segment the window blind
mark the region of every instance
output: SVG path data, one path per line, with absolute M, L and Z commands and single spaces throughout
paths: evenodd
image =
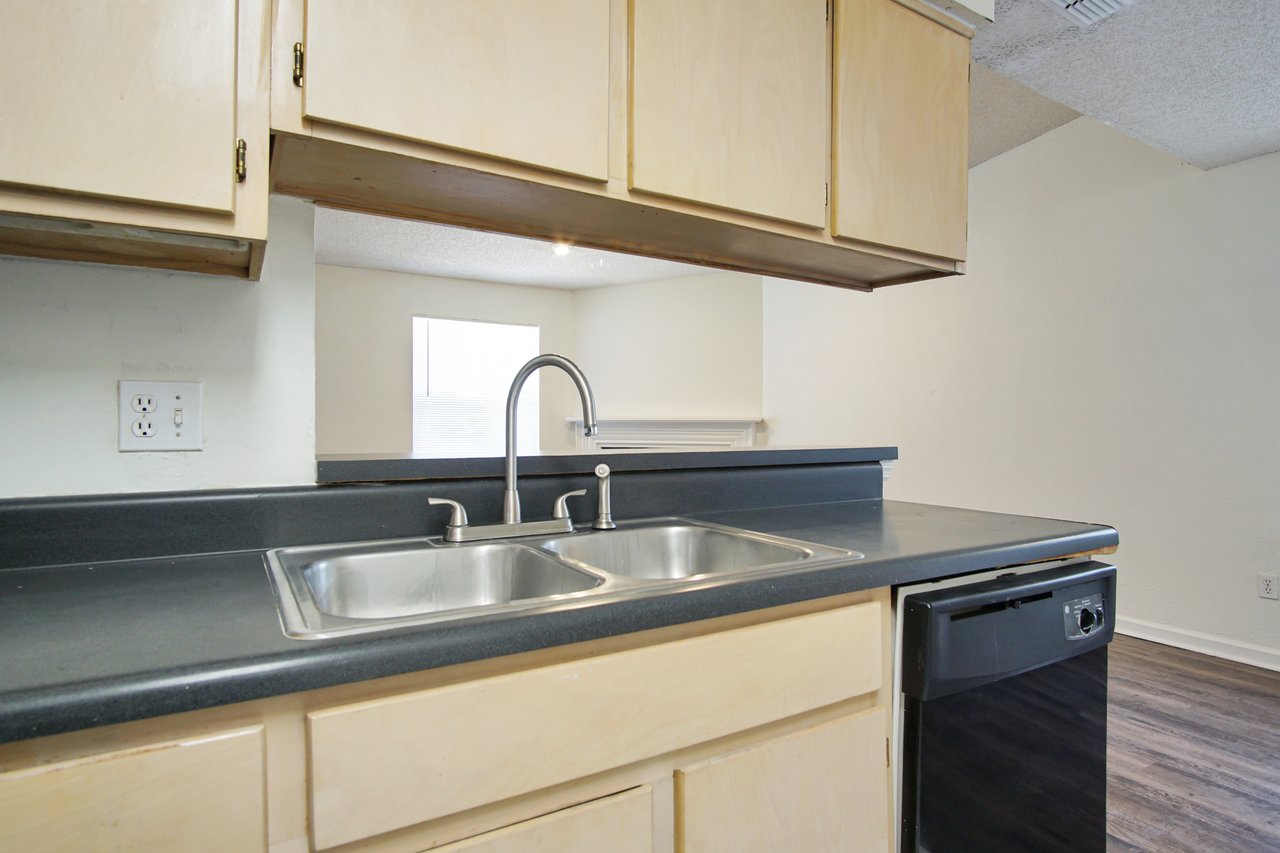
M 504 452 L 506 397 L 512 380 L 521 366 L 539 353 L 539 327 L 533 326 L 423 317 L 413 317 L 413 453 L 438 457 L 501 456 Z M 517 413 L 517 452 L 524 455 L 539 452 L 539 378 L 536 371 L 524 385 Z

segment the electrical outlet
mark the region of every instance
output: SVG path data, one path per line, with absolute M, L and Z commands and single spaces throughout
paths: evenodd
M 123 452 L 148 451 L 200 451 L 203 445 L 203 384 L 198 382 L 152 382 L 121 380 L 119 384 L 119 450 Z
M 1258 596 L 1267 599 L 1280 599 L 1280 575 L 1259 573 L 1257 576 Z

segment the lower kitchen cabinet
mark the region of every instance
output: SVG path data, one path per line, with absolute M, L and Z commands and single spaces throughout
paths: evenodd
M 649 853 L 654 849 L 652 825 L 652 788 L 646 785 L 438 848 L 443 853 L 598 853 L 603 850 L 619 853 Z
M 887 590 L 863 592 L 381 679 L 0 745 L 0 850 L 265 850 L 281 853 L 356 847 L 374 851 L 631 851 L 883 850 L 888 826 L 885 724 L 889 606 Z
M 849 715 L 676 770 L 676 849 L 690 853 L 743 853 L 792 850 L 868 852 L 888 849 L 887 763 L 885 713 L 880 707 Z
M 0 773 L 0 849 L 18 851 L 180 850 L 185 851 L 263 851 L 267 848 L 264 734 L 261 725 L 36 765 Z

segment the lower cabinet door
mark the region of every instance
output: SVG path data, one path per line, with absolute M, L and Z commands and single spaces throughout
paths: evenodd
M 888 785 L 885 712 L 876 707 L 676 770 L 676 849 L 690 853 L 750 853 L 754 851 L 884 851 L 888 849 Z
M 265 747 L 261 725 L 49 764 L 0 773 L 0 850 L 9 851 L 211 851 L 266 851 Z
M 653 816 L 651 787 L 645 785 L 434 849 L 434 853 L 566 853 L 650 853 L 653 849 Z

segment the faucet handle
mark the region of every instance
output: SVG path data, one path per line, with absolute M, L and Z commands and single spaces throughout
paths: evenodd
M 463 541 L 461 531 L 468 526 L 468 520 L 465 508 L 460 502 L 444 498 L 428 497 L 428 505 L 449 505 L 452 509 L 450 519 L 445 529 L 444 540 L 450 542 L 458 542 Z
M 567 519 L 570 517 L 567 506 L 567 500 L 572 497 L 581 496 L 586 495 L 586 489 L 579 489 L 564 494 L 557 498 L 554 504 L 552 518 L 557 520 L 562 519 Z

